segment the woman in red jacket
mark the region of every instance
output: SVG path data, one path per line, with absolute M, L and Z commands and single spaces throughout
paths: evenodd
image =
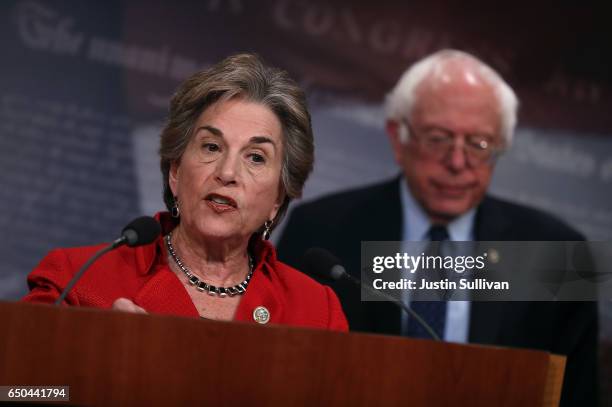
M 347 323 L 338 300 L 333 291 L 277 260 L 274 248 L 267 240 L 292 200 L 301 196 L 303 185 L 312 168 L 314 152 L 312 130 L 303 92 L 283 71 L 265 66 L 257 56 L 243 54 L 228 58 L 207 70 L 197 73 L 183 83 L 171 101 L 168 121 L 162 133 L 160 150 L 165 202 L 170 212 L 156 215 L 164 234 L 155 243 L 136 248 L 123 247 L 103 257 L 91 267 L 66 298 L 67 304 L 119 309 L 136 312 L 153 312 L 225 320 L 251 321 L 263 324 L 273 323 L 341 330 L 347 330 Z M 73 275 L 99 247 L 94 247 L 56 250 L 50 253 L 28 277 L 31 292 L 24 298 L 28 301 L 53 302 Z

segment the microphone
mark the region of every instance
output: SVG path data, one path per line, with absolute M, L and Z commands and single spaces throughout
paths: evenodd
M 133 220 L 121 231 L 121 237 L 114 241 L 112 244 L 115 248 L 125 244 L 131 247 L 135 247 L 151 243 L 161 234 L 161 226 L 154 218 L 147 216 L 143 216 Z
M 120 237 L 115 240 L 109 245 L 95 253 L 80 269 L 73 277 L 66 286 L 62 292 L 59 298 L 55 301 L 54 305 L 60 305 L 70 291 L 76 283 L 82 276 L 87 269 L 99 258 L 106 253 L 124 245 L 135 247 L 152 243 L 161 233 L 161 226 L 153 217 L 144 216 L 135 219 L 126 226 L 122 231 Z
M 312 275 L 336 281 L 343 279 L 349 280 L 361 288 L 365 288 L 370 293 L 393 303 L 415 319 L 428 333 L 434 340 L 441 341 L 441 339 L 422 317 L 411 308 L 397 299 L 383 292 L 374 289 L 368 285 L 363 285 L 361 280 L 349 274 L 341 264 L 340 260 L 327 250 L 315 247 L 307 250 L 304 255 L 302 261 L 303 270 Z

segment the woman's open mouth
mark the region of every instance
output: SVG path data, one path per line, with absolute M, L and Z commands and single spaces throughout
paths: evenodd
M 236 201 L 229 197 L 217 194 L 208 194 L 205 199 L 208 206 L 218 213 L 236 210 L 237 209 L 237 205 Z

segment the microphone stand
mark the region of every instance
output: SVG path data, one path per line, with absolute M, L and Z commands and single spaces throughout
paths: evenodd
M 374 289 L 368 285 L 363 285 L 361 280 L 349 274 L 343 270 L 342 277 L 352 282 L 362 288 L 365 288 L 369 293 L 374 295 L 385 299 L 392 302 L 401 308 L 418 322 L 427 332 L 433 339 L 437 341 L 441 341 L 441 339 L 436 333 L 429 325 L 424 319 L 408 306 L 401 301 L 383 292 L 378 291 Z
M 60 305 L 64 300 L 67 295 L 73 287 L 79 280 L 86 270 L 99 258 L 110 251 L 128 242 L 128 238 L 126 236 L 122 236 L 117 239 L 111 244 L 95 253 L 79 270 L 73 277 L 66 286 L 59 297 L 54 303 L 54 305 Z

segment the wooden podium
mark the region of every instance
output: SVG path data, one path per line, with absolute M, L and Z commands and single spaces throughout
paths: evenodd
M 138 315 L 102 310 L 0 302 L 0 321 L 3 333 L 0 337 L 0 385 L 70 385 L 70 403 L 84 406 L 149 405 L 173 406 L 178 405 L 319 406 L 515 406 L 558 405 L 560 395 L 565 359 L 545 352 L 470 345 L 462 345 L 368 334 L 347 334 L 279 326 L 257 326 L 252 324 L 219 322 L 155 315 Z

